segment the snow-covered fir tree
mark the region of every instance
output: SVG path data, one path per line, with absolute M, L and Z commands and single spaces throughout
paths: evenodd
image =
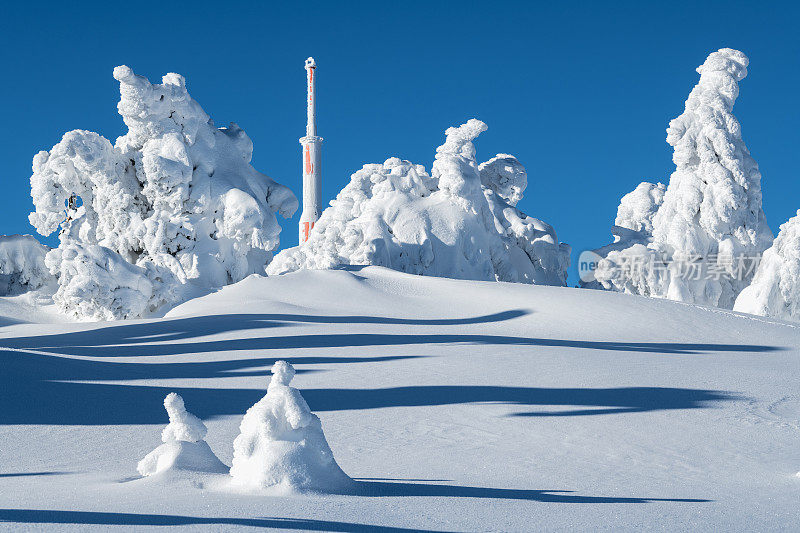
M 683 114 L 671 121 L 667 133 L 667 141 L 674 149 L 673 160 L 676 166 L 660 206 L 652 219 L 652 239 L 648 244 L 638 243 L 626 249 L 610 251 L 595 275 L 604 287 L 651 296 L 701 304 L 731 308 L 738 294 L 749 284 L 752 274 L 742 263 L 752 264 L 771 243 L 772 235 L 762 210 L 761 177 L 758 167 L 742 140 L 741 127 L 731 111 L 740 91 L 738 84 L 747 74 L 748 59 L 741 51 L 722 49 L 711 54 L 698 69 L 700 80 L 688 97 Z

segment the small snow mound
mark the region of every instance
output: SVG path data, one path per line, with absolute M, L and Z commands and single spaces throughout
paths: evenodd
M 171 393 L 164 399 L 164 405 L 168 413 L 170 422 L 162 432 L 162 438 L 163 444 L 151 452 L 137 464 L 137 470 L 143 476 L 149 476 L 172 470 L 217 473 L 227 472 L 227 466 L 220 461 L 203 439 L 207 432 L 207 428 L 201 420 L 186 410 L 182 397 L 175 393 Z
M 352 481 L 338 466 L 323 433 L 320 419 L 313 414 L 298 390 L 289 385 L 296 371 L 287 361 L 278 361 L 272 367 L 273 376 L 269 384 L 267 394 L 244 414 L 240 427 L 241 432 L 234 442 L 234 454 L 232 467 L 230 471 L 234 484 L 249 488 L 276 488 L 283 492 L 339 492 L 348 487 Z

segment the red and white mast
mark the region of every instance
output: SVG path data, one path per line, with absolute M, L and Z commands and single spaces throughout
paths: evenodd
M 315 108 L 316 63 L 310 56 L 305 62 L 305 68 L 307 72 L 307 121 L 306 136 L 299 140 L 303 148 L 303 206 L 299 226 L 299 240 L 301 244 L 307 240 L 310 232 L 320 215 L 319 208 L 321 200 L 321 185 L 320 166 L 321 146 L 322 138 L 316 135 Z

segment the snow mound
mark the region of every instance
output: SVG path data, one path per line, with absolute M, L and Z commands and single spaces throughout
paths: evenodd
M 163 77 L 161 84 L 153 84 L 124 65 L 114 68 L 114 76 L 120 83 L 121 98 L 117 108 L 129 131 L 114 144 L 96 133 L 79 130 L 69 132 L 49 151 L 42 151 L 34 157 L 31 187 L 35 210 L 28 218 L 40 234 L 49 235 L 61 227 L 61 247 L 99 246 L 120 257 L 106 263 L 126 262 L 142 269 L 156 268 L 169 271 L 172 283 L 211 288 L 236 282 L 253 273 L 262 273 L 279 243 L 280 228 L 274 212 L 291 217 L 298 205 L 292 192 L 250 166 L 253 148 L 250 138 L 235 124 L 219 129 L 187 91 L 184 78 L 172 72 Z M 83 291 L 73 294 L 78 300 L 59 300 L 64 311 L 81 316 L 84 300 L 103 300 L 93 293 Z M 123 314 L 127 317 L 139 316 L 140 310 L 160 304 L 155 299 L 146 305 L 131 305 Z M 69 268 L 55 266 L 55 275 Z M 125 280 L 114 280 L 112 285 L 125 285 Z M 58 278 L 62 287 L 71 280 Z M 51 264 L 57 263 L 58 254 L 54 252 Z M 99 275 L 102 264 L 91 270 Z M 103 277 L 115 276 L 108 270 Z
M 659 206 L 657 195 L 647 199 L 641 192 L 636 195 L 645 201 L 635 203 L 638 207 L 618 212 L 638 235 L 625 232 L 617 237 L 620 243 L 632 242 L 631 247 L 613 246 L 594 274 L 605 288 L 699 304 L 732 308 L 737 295 L 749 284 L 753 274 L 745 265 L 755 260 L 771 243 L 772 235 L 762 210 L 761 177 L 758 167 L 742 140 L 740 124 L 731 112 L 739 91 L 738 83 L 747 75 L 748 59 L 741 51 L 722 49 L 711 54 L 698 69 L 700 80 L 687 99 L 684 113 L 670 122 L 666 140 L 674 149 L 673 160 L 676 166 Z
M 29 235 L 0 235 L 0 296 L 14 295 L 37 289 L 52 282 L 53 278 L 45 264 L 45 257 L 50 248 L 40 243 L 33 237 Z
M 175 393 L 171 393 L 166 396 L 164 403 L 170 422 L 162 432 L 162 438 L 163 444 L 151 452 L 137 464 L 137 470 L 143 476 L 148 476 L 172 470 L 182 470 L 199 472 L 222 473 L 227 471 L 227 467 L 216 456 L 204 440 L 207 430 L 203 422 L 192 414 L 186 411 L 182 397 Z
M 240 427 L 241 434 L 234 440 L 234 457 L 230 471 L 234 484 L 250 488 L 266 488 L 273 487 L 284 492 L 338 492 L 348 487 L 352 481 L 338 466 L 329 447 L 322 430 L 320 419 L 312 413 L 299 391 L 289 385 L 295 374 L 294 368 L 285 361 L 277 361 L 272 368 L 273 375 L 269 384 L 267 394 L 244 414 Z
M 465 279 L 506 281 L 556 285 L 565 285 L 570 251 L 569 246 L 559 242 L 553 228 L 544 222 L 526 215 L 514 207 L 521 198 L 527 183 L 525 169 L 513 156 L 502 154 L 478 166 L 473 140 L 487 128 L 483 122 L 472 119 L 465 124 L 447 130 L 445 143 L 438 148 L 430 176 L 423 166 L 396 158 L 387 159 L 383 164 L 368 164 L 351 176 L 350 182 L 322 214 L 304 244 L 280 252 L 266 270 L 271 276 L 303 269 L 328 269 L 343 265 L 378 265 L 407 273 Z
M 750 285 L 742 291 L 736 300 L 733 310 L 759 315 L 769 316 L 787 320 L 800 321 L 800 210 L 796 215 L 783 224 L 772 246 L 766 250 Z

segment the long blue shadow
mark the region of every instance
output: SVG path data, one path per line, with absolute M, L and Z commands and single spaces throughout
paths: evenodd
M 117 345 L 173 341 L 228 332 L 294 326 L 305 323 L 328 324 L 377 324 L 400 325 L 465 325 L 505 321 L 530 314 L 528 310 L 510 310 L 482 316 L 446 319 L 395 318 L 390 317 L 350 315 L 346 316 L 307 315 L 301 314 L 226 314 L 161 320 L 152 322 L 118 323 L 89 330 L 50 335 L 8 338 L 1 341 L 4 347 L 23 348 Z
M 42 472 L 31 472 L 9 473 L 0 473 L 0 478 L 21 477 L 49 476 L 60 475 L 67 475 L 73 472 L 51 471 L 44 471 Z
M 283 530 L 291 529 L 309 531 L 353 532 L 357 533 L 366 532 L 393 533 L 430 530 L 412 529 L 346 522 L 324 520 L 285 518 L 247 518 L 201 517 L 174 515 L 124 513 L 33 509 L 0 509 L 0 522 L 6 522 L 22 524 L 56 524 L 146 526 L 178 526 L 197 525 L 220 526 L 242 526 Z
M 149 364 L 121 363 L 67 358 L 0 350 L 3 367 L 0 382 L 0 424 L 102 425 L 107 424 L 164 424 L 163 399 L 171 391 L 181 393 L 193 413 L 203 418 L 242 414 L 265 394 L 267 379 L 263 389 L 231 389 L 192 387 L 135 386 L 124 384 L 88 383 L 84 381 L 194 377 L 198 379 L 231 375 L 226 372 L 252 363 L 244 361 Z M 558 406 L 563 409 L 516 413 L 521 416 L 567 416 L 702 408 L 713 402 L 731 400 L 734 396 L 720 391 L 674 388 L 644 387 L 598 389 L 479 386 L 411 386 L 376 389 L 306 389 L 301 392 L 312 409 L 318 411 L 359 410 L 406 406 L 428 406 L 475 403 L 497 403 L 522 406 Z M 325 358 L 291 358 L 292 363 L 304 363 Z M 348 358 L 334 358 L 339 363 Z M 272 359 L 261 363 L 273 363 Z
M 606 504 L 664 502 L 691 503 L 702 503 L 712 501 L 707 499 L 628 497 L 589 496 L 578 495 L 566 490 L 539 490 L 491 488 L 422 483 L 379 482 L 375 481 L 367 482 L 357 481 L 354 493 L 362 496 L 375 497 L 446 497 L 520 500 L 553 503 Z

